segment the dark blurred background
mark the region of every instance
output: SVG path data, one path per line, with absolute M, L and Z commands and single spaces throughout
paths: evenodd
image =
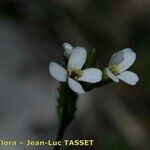
M 75 120 L 69 127 L 65 135 L 65 139 L 95 139 L 96 143 L 93 148 L 86 148 L 92 150 L 146 150 L 150 149 L 150 96 L 149 92 L 150 86 L 150 62 L 149 58 L 150 50 L 150 0 L 68 0 L 1 0 L 0 3 L 0 104 L 0 138 L 12 140 L 39 139 L 55 139 L 58 127 L 58 122 L 56 112 L 57 103 L 56 98 L 58 94 L 55 88 L 60 85 L 49 74 L 48 67 L 51 60 L 62 64 L 61 52 L 63 51 L 62 45 L 65 41 L 75 46 L 82 46 L 88 49 L 96 49 L 97 53 L 98 63 L 99 68 L 104 69 L 108 64 L 112 54 L 127 47 L 132 48 L 137 54 L 136 62 L 131 69 L 139 75 L 140 79 L 139 83 L 135 87 L 122 83 L 116 84 L 114 83 L 94 90 L 82 96 L 78 99 L 78 109 Z M 47 147 L 32 147 L 19 146 L 15 147 L 2 147 L 2 149 L 13 150 L 39 149 L 41 150 L 52 149 Z

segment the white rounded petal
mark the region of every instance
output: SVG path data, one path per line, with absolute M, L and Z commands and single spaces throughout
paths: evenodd
M 127 83 L 127 84 L 134 85 L 139 81 L 139 77 L 134 73 L 130 71 L 126 71 L 124 72 L 123 72 L 119 75 L 117 75 L 118 78 L 123 81 Z
M 128 69 L 135 61 L 136 57 L 136 53 L 131 50 L 133 49 L 127 48 L 123 50 L 123 61 L 122 59 L 121 63 L 118 64 L 118 65 L 120 72 L 122 72 Z
M 68 83 L 70 88 L 75 92 L 81 94 L 85 92 L 80 83 L 79 83 L 73 79 L 72 78 L 68 78 Z
M 70 56 L 73 50 L 73 49 L 72 45 L 68 43 L 64 43 L 63 45 L 64 51 L 65 49 L 64 53 L 68 55 L 69 56 Z
M 74 70 L 77 69 L 81 69 L 83 66 L 86 60 L 87 54 L 87 52 L 85 48 L 81 47 L 77 47 L 75 48 L 74 48 L 73 52 L 72 52 L 68 62 L 68 69 Z
M 83 70 L 83 74 L 79 79 L 78 77 L 78 81 L 82 81 L 90 83 L 96 83 L 100 81 L 101 81 L 102 77 L 102 73 L 99 69 L 95 68 L 91 68 Z
M 123 61 L 124 52 L 122 50 L 112 55 L 109 65 L 117 65 Z
M 110 78 L 115 82 L 119 82 L 119 79 L 107 68 L 106 67 L 106 72 L 108 77 Z
M 51 62 L 49 66 L 49 70 L 51 75 L 57 80 L 63 82 L 65 82 L 67 79 L 67 72 L 63 67 L 56 63 L 55 62 Z

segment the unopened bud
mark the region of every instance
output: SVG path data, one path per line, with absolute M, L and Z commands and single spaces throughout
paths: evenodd
M 64 53 L 65 55 L 70 56 L 73 50 L 73 49 L 72 45 L 68 43 L 64 43 L 63 45 L 64 51 L 65 49 Z

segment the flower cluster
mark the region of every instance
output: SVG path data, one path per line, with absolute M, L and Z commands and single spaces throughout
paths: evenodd
M 85 92 L 80 81 L 89 83 L 93 84 L 96 83 L 101 82 L 102 78 L 102 72 L 100 69 L 96 68 L 84 68 L 85 63 L 87 58 L 87 51 L 85 48 L 81 47 L 74 47 L 68 43 L 64 43 L 63 45 L 64 51 L 64 56 L 68 59 L 68 63 L 66 68 L 65 68 L 54 62 L 51 62 L 49 66 L 49 70 L 51 75 L 57 80 L 61 82 L 67 82 L 70 88 L 75 92 L 80 94 Z M 138 76 L 134 73 L 130 71 L 126 71 L 134 62 L 136 58 L 136 54 L 129 48 L 127 48 L 114 54 L 113 55 L 108 66 L 105 70 L 104 73 L 106 73 L 107 77 L 111 79 L 115 82 L 119 82 L 119 80 L 121 80 L 131 85 L 135 85 L 138 81 L 139 80 Z

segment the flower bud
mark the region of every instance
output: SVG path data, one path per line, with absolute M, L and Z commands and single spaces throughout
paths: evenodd
M 65 51 L 64 50 L 64 55 L 69 56 L 70 56 L 73 50 L 72 44 L 71 46 L 69 43 L 65 43 L 64 42 L 63 47 Z

